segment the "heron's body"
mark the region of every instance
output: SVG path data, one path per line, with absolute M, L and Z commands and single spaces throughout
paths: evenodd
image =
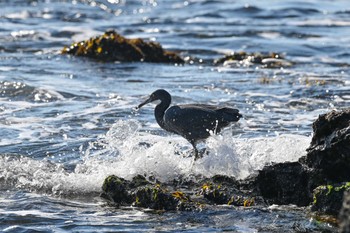
M 146 104 L 158 100 L 162 101 L 155 107 L 155 118 L 160 127 L 168 131 L 180 135 L 188 140 L 193 145 L 195 152 L 195 159 L 198 159 L 198 151 L 196 147 L 196 143 L 207 138 L 214 133 L 218 133 L 232 122 L 237 122 L 242 116 L 237 109 L 226 107 L 220 107 L 212 105 L 197 104 L 181 105 L 176 105 L 169 108 L 171 101 L 171 97 L 169 93 L 164 90 L 160 89 L 151 94 L 151 97 L 137 107 L 139 108 Z

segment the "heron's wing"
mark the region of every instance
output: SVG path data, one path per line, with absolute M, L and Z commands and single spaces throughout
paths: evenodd
M 213 110 L 207 108 L 191 107 L 188 105 L 184 106 L 174 106 L 168 109 L 165 114 L 164 120 L 167 125 L 167 127 L 172 129 L 172 130 L 190 140 L 192 139 L 196 140 L 206 138 L 210 135 L 209 131 L 215 131 L 220 124 L 221 118 L 222 120 L 221 114 Z
M 223 121 L 234 122 L 239 120 L 242 116 L 239 112 L 239 110 L 237 109 L 232 108 L 224 106 L 220 106 L 201 104 L 192 104 L 190 105 L 179 105 L 178 107 L 182 109 L 197 109 L 199 110 L 208 112 L 210 114 L 213 112 L 211 111 L 215 112 L 213 116 L 217 118 L 217 119 L 221 118 L 222 120 Z

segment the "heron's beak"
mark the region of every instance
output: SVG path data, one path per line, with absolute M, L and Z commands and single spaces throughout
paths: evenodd
M 136 109 L 139 109 L 143 106 L 149 103 L 153 102 L 153 98 L 149 97 L 148 99 L 136 107 Z

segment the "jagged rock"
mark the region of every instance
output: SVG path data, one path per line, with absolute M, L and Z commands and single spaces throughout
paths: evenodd
M 320 115 L 318 119 L 313 124 L 313 129 L 314 133 L 310 147 L 306 150 L 308 151 L 307 156 L 300 159 L 299 161 L 305 164 L 309 167 L 312 168 L 315 173 L 315 177 L 322 180 L 315 180 L 314 183 L 323 182 L 323 184 L 332 183 L 346 182 L 350 180 L 350 108 L 342 111 L 333 111 L 326 114 Z
M 163 49 L 159 43 L 153 42 L 147 42 L 141 39 L 128 39 L 122 36 L 113 30 L 105 32 L 103 35 L 91 38 L 87 40 L 76 43 L 74 43 L 70 46 L 62 49 L 62 54 L 71 54 L 77 56 L 83 56 L 102 61 L 110 61 L 133 62 L 143 61 L 146 62 L 169 63 L 184 63 L 183 59 L 175 53 Z
M 350 190 L 350 182 L 346 183 L 344 183 L 336 185 L 326 185 L 320 186 L 315 189 L 313 193 L 313 196 L 314 200 L 312 206 L 312 211 L 317 211 L 322 214 L 327 214 L 337 216 L 339 213 L 342 206 L 344 193 L 346 190 Z
M 350 191 L 346 191 L 348 192 L 345 192 L 344 197 L 342 208 L 340 212 L 339 218 L 340 232 L 343 233 L 349 233 L 350 231 Z

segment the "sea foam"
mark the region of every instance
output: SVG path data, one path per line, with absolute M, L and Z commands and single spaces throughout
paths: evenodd
M 128 179 L 139 174 L 149 177 L 151 176 L 163 182 L 170 181 L 174 179 L 198 175 L 208 177 L 215 175 L 225 175 L 234 177 L 238 179 L 243 179 L 269 164 L 288 161 L 296 161 L 305 154 L 311 138 L 299 135 L 281 135 L 273 137 L 267 137 L 245 138 L 234 136 L 227 131 L 220 135 L 213 135 L 201 146 L 206 147 L 203 158 L 195 161 L 192 155 L 192 147 L 186 140 L 179 136 L 173 135 L 162 136 L 140 131 L 141 123 L 134 120 L 121 120 L 114 123 L 107 133 L 87 147 L 82 146 L 80 151 L 81 157 L 71 169 L 66 169 L 63 163 L 57 163 L 44 159 L 39 160 L 23 156 L 4 155 L 0 156 L 0 165 L 2 169 L 0 173 L 0 182 L 7 187 L 11 187 L 52 194 L 73 195 L 79 195 L 99 192 L 105 178 L 113 174 Z

